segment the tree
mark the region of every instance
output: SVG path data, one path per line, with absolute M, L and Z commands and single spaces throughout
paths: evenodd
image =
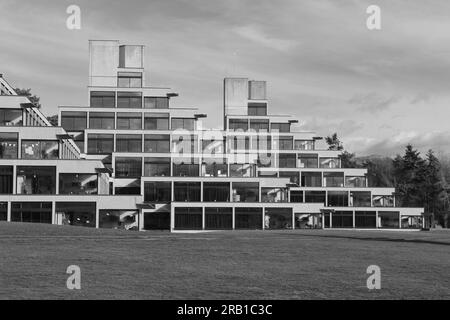
M 351 153 L 347 151 L 343 151 L 340 155 L 341 163 L 342 168 L 358 168 L 358 164 L 356 159 L 355 158 L 355 153 Z
M 58 126 L 58 115 L 54 115 L 52 116 L 48 116 L 47 119 L 52 125 L 53 126 Z
M 368 185 L 371 187 L 393 187 L 395 183 L 394 182 L 394 175 L 393 160 L 387 157 L 383 158 L 376 158 L 372 157 L 367 159 L 362 162 L 362 167 L 367 169 Z
M 30 102 L 34 104 L 36 108 L 40 108 L 41 106 L 40 101 L 40 97 L 37 96 L 31 93 L 31 89 L 29 88 L 27 89 L 15 88 L 15 91 L 18 95 L 23 96 L 27 96 L 30 101 Z
M 326 136 L 325 140 L 329 147 L 328 146 L 328 150 L 330 150 L 339 151 L 344 149 L 342 142 L 339 139 L 336 132 L 330 136 Z

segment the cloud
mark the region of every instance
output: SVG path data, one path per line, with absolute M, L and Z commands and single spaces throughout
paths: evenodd
M 287 52 L 291 50 L 297 46 L 299 42 L 278 38 L 272 37 L 263 32 L 260 28 L 252 25 L 248 25 L 244 26 L 240 26 L 233 29 L 234 32 L 244 38 L 250 40 L 263 46 L 269 48 L 280 51 Z
M 400 100 L 400 96 L 390 96 L 386 97 L 376 93 L 371 93 L 365 94 L 359 94 L 354 96 L 347 101 L 352 105 L 356 105 L 360 111 L 372 113 L 377 113 L 382 111 L 386 111 L 388 109 L 394 104 Z

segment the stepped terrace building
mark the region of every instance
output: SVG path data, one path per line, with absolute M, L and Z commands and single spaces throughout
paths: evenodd
M 172 108 L 171 101 L 179 95 L 169 88 L 145 86 L 144 47 L 139 45 L 122 45 L 117 41 L 89 41 L 90 62 L 89 71 L 88 106 L 60 106 L 58 116 L 59 126 L 52 126 L 37 108 L 26 97 L 18 96 L 10 85 L 0 76 L 0 117 L 0 220 L 77 225 L 101 228 L 192 230 L 329 228 L 421 228 L 423 223 L 423 208 L 397 208 L 394 188 L 368 188 L 367 169 L 341 168 L 340 151 L 328 150 L 323 140 L 314 133 L 299 130 L 297 119 L 290 116 L 270 114 L 265 82 L 238 78 L 224 79 L 223 112 L 224 126 L 222 130 L 207 130 L 204 125 L 206 116 L 194 108 Z

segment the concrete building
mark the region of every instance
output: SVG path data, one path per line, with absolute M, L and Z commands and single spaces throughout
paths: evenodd
M 170 101 L 179 95 L 168 88 L 145 86 L 144 47 L 137 45 L 122 45 L 117 41 L 89 41 L 90 55 L 88 101 L 87 106 L 63 106 L 59 108 L 59 127 L 53 127 L 36 107 L 25 97 L 18 96 L 5 80 L 0 76 L 0 127 L 0 169 L 3 173 L 0 185 L 0 220 L 35 222 L 144 230 L 159 229 L 181 230 L 331 228 L 421 228 L 423 221 L 423 208 L 396 208 L 394 188 L 368 188 L 366 169 L 342 168 L 338 151 L 328 151 L 323 140 L 314 133 L 299 130 L 297 119 L 290 116 L 269 114 L 266 82 L 239 78 L 224 79 L 224 130 L 206 130 L 204 124 L 205 115 L 194 108 L 173 108 Z

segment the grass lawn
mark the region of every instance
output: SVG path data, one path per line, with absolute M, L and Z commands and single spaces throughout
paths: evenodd
M 374 299 L 450 299 L 450 230 L 424 232 L 310 230 L 252 231 L 219 232 L 188 234 L 171 234 L 167 232 L 138 232 L 49 225 L 27 224 L 0 222 L 0 299 L 7 299 L 265 299 L 347 299 L 351 298 Z M 381 290 L 368 290 L 366 286 L 366 268 L 373 263 L 381 268 Z M 66 268 L 70 265 L 78 265 L 81 269 L 81 290 L 67 290 L 66 285 Z

